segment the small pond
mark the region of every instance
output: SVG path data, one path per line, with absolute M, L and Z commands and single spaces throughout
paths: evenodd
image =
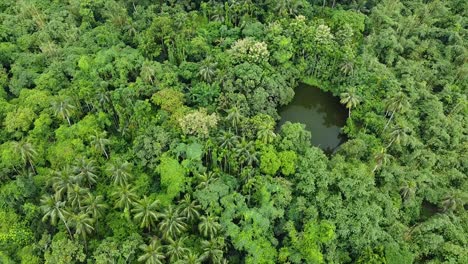
M 311 143 L 315 146 L 319 147 L 327 153 L 330 154 L 334 152 L 338 146 L 346 140 L 346 136 L 341 130 L 345 124 L 348 113 L 347 109 L 339 102 L 339 98 L 334 96 L 330 92 L 325 92 L 317 88 L 304 84 L 300 84 L 295 90 L 295 95 L 293 101 L 286 106 L 280 108 L 279 113 L 281 119 L 278 125 L 280 126 L 287 121 L 293 122 L 299 122 L 305 124 L 307 130 L 312 133 Z

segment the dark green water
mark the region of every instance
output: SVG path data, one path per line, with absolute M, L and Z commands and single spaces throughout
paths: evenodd
M 307 130 L 311 132 L 312 136 L 311 141 L 313 145 L 319 147 L 327 153 L 333 153 L 336 148 L 346 140 L 345 135 L 340 131 L 345 124 L 348 113 L 345 107 L 340 103 L 338 98 L 329 93 L 305 84 L 302 84 L 295 89 L 295 96 L 292 102 L 278 111 L 281 117 L 279 126 L 283 124 L 287 121 L 294 122 L 299 122 L 305 124 Z

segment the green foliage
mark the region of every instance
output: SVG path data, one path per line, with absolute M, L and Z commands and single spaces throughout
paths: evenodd
M 166 204 L 169 204 L 184 188 L 186 181 L 185 171 L 178 161 L 166 155 L 161 157 L 160 164 L 157 169 L 159 173 L 160 177 L 160 185 L 164 188 L 165 192 L 161 197 L 161 201 Z
M 467 263 L 467 149 L 466 145 L 467 103 L 467 18 L 465 1 L 415 1 L 401 0 L 367 1 L 272 0 L 262 1 L 43 1 L 1 1 L 0 5 L 0 263 L 400 263 Z M 350 114 L 342 131 L 344 143 L 330 154 L 310 144 L 317 131 L 302 124 L 286 122 L 277 128 L 278 110 L 293 100 L 294 88 L 303 82 L 334 94 Z

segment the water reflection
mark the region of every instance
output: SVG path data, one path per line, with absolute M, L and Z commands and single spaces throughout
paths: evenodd
M 312 135 L 311 143 L 319 147 L 328 153 L 332 153 L 336 148 L 347 139 L 340 129 L 344 126 L 347 116 L 347 110 L 340 103 L 338 98 L 333 96 L 331 93 L 325 92 L 317 88 L 303 84 L 295 89 L 295 96 L 292 102 L 286 106 L 280 109 L 279 113 L 281 117 L 281 121 L 279 122 L 279 126 L 287 121 L 294 122 L 299 122 L 306 125 L 306 129 L 310 131 Z

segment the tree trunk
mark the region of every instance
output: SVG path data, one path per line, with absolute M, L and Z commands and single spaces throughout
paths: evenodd
M 393 111 L 389 119 L 384 128 L 384 132 L 385 131 L 391 121 L 393 117 L 395 112 Z

